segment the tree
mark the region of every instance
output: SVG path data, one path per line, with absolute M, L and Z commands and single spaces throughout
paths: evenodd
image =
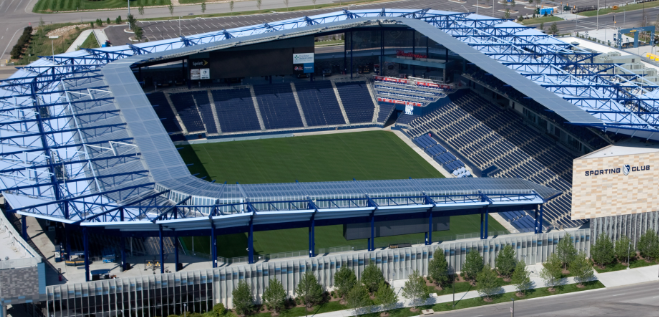
M 425 283 L 425 281 L 418 271 L 414 270 L 408 277 L 408 281 L 406 281 L 404 286 L 402 289 L 404 297 L 412 301 L 412 305 L 414 309 L 423 303 L 429 296 Z
M 262 0 L 257 0 L 256 3 L 257 9 L 260 10 L 261 8 Z
M 547 261 L 543 265 L 543 267 L 540 271 L 540 276 L 546 283 L 549 287 L 549 291 L 553 292 L 554 291 L 553 287 L 556 286 L 562 276 L 562 263 L 559 257 L 556 253 L 552 253 L 549 257 Z
M 338 297 L 344 298 L 347 294 L 357 283 L 356 277 L 353 271 L 346 266 L 342 266 L 334 275 L 334 284 L 337 289 Z
M 127 21 L 129 24 L 129 29 L 133 29 L 131 28 L 138 26 L 136 25 L 137 21 L 132 14 L 131 14 L 127 16 Z
M 560 32 L 559 31 L 558 27 L 555 21 L 554 23 L 552 23 L 549 29 L 549 33 L 552 35 L 556 35 Z
M 523 294 L 531 287 L 530 272 L 527 271 L 525 263 L 523 261 L 519 261 L 516 266 L 511 279 L 517 290 L 519 292 Z
M 476 278 L 478 273 L 482 270 L 483 266 L 483 259 L 479 253 L 476 249 L 471 249 L 473 250 L 469 250 L 466 256 L 466 260 L 463 267 L 463 271 L 466 279 L 473 280 Z
M 509 19 L 510 17 L 510 9 L 508 8 L 506 8 L 504 14 L 504 19 Z
M 375 299 L 377 304 L 382 306 L 385 311 L 391 309 L 395 306 L 398 301 L 398 297 L 393 288 L 388 284 L 384 281 L 381 281 L 376 294 L 375 295 Z
M 598 237 L 594 244 L 592 245 L 590 253 L 592 258 L 594 262 L 601 265 L 605 265 L 613 262 L 614 258 L 614 247 L 612 242 L 610 238 L 605 234 L 601 233 Z
M 142 5 L 141 4 L 138 8 L 138 12 L 140 15 L 144 15 L 144 6 Z M 171 11 L 174 9 L 170 10 Z
M 626 236 L 622 236 L 615 242 L 615 255 L 620 263 L 627 263 L 628 259 L 633 259 L 635 255 L 635 250 L 631 246 L 631 240 Z
M 117 24 L 121 24 L 122 23 L 122 19 L 121 16 L 119 16 L 115 19 L 115 23 Z
M 544 30 L 544 22 L 541 22 L 539 26 L 540 31 L 541 30 Z
M 206 9 L 206 4 L 205 0 L 203 1 L 202 1 L 201 5 L 201 9 L 202 13 L 205 13 Z
M 303 301 L 307 308 L 311 308 L 315 304 L 319 303 L 322 299 L 323 293 L 322 287 L 321 287 L 312 271 L 307 271 L 302 277 L 299 282 L 296 289 L 296 295 Z
M 143 37 L 143 29 L 140 27 L 135 27 L 134 30 L 135 37 L 138 41 L 142 42 L 141 41 Z
M 369 297 L 368 289 L 362 285 L 357 284 L 347 293 L 347 307 L 354 310 L 357 316 L 365 313 L 369 310 L 365 307 L 371 306 L 371 301 Z
M 287 295 L 280 281 L 274 278 L 265 289 L 263 293 L 263 300 L 265 304 L 268 309 L 273 309 L 277 313 L 284 308 L 285 304 L 286 296 Z
M 371 293 L 377 291 L 378 285 L 379 287 L 380 282 L 384 281 L 383 275 L 381 271 L 374 263 L 370 263 L 364 270 L 362 274 L 361 282 L 366 286 Z
M 477 290 L 481 296 L 485 297 L 485 300 L 491 300 L 491 296 L 493 296 L 496 292 L 500 290 L 501 284 L 498 278 L 496 273 L 491 269 L 489 265 L 485 265 L 482 270 L 478 273 L 477 278 Z
M 568 232 L 559 242 L 556 249 L 556 253 L 564 268 L 567 269 L 567 265 L 571 262 L 577 254 L 577 250 L 574 246 L 571 235 Z
M 655 259 L 659 258 L 659 237 L 653 229 L 648 229 L 639 239 L 637 245 L 638 249 L 643 257 L 649 260 Z
M 235 310 L 237 314 L 244 315 L 248 314 L 251 310 L 253 305 L 253 297 L 249 285 L 244 281 L 240 281 L 237 287 L 233 290 L 232 294 L 233 300 L 233 305 Z
M 588 281 L 594 277 L 594 272 L 592 264 L 584 253 L 579 253 L 573 260 L 570 264 L 570 271 L 575 275 L 575 279 L 578 283 L 578 287 L 583 287 L 583 282 Z
M 173 15 L 174 11 L 174 7 L 171 3 L 167 6 L 170 13 L 170 15 L 174 16 Z
M 219 303 L 213 306 L 213 312 L 217 317 L 221 316 L 224 316 L 226 312 L 225 306 L 221 303 Z
M 106 23 L 107 25 L 111 24 L 111 21 L 109 17 L 106 19 Z
M 498 255 L 496 259 L 496 267 L 500 275 L 507 278 L 510 278 L 515 268 L 517 260 L 516 261 L 516 256 L 514 248 L 510 245 L 505 245 Z
M 433 254 L 433 259 L 429 261 L 428 271 L 430 276 L 437 285 L 441 286 L 446 285 L 449 281 L 449 277 L 448 264 L 444 255 L 444 251 L 441 249 L 437 249 Z

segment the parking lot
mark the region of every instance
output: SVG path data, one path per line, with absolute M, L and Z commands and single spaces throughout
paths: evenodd
M 245 26 L 260 24 L 305 16 L 317 15 L 323 13 L 339 11 L 341 8 L 324 9 L 301 11 L 239 16 L 158 21 L 141 21 L 137 23 L 144 29 L 144 36 L 150 41 L 166 39 Z M 511 18 L 521 15 L 529 15 L 534 12 L 528 2 L 517 2 L 514 7 L 510 5 L 506 6 L 496 1 L 494 3 L 494 11 L 492 7 L 493 1 L 478 0 L 482 7 L 476 7 L 477 0 L 467 0 L 467 3 L 461 3 L 444 0 L 440 1 L 434 0 L 408 0 L 373 4 L 346 6 L 347 10 L 390 8 L 403 8 L 416 9 L 429 8 L 439 10 L 462 12 L 468 11 L 490 16 L 502 18 L 506 7 L 517 13 L 511 13 Z M 124 26 L 107 28 L 106 33 L 113 44 L 118 45 L 127 43 L 129 34 L 123 32 Z M 570 6 L 575 5 L 592 5 L 597 0 L 577 0 L 569 2 Z M 561 2 L 543 1 L 543 6 L 560 6 Z M 483 6 L 490 6 L 484 9 Z

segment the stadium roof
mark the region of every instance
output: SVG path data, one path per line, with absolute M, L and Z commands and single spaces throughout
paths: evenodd
M 558 192 L 527 181 L 508 179 L 357 181 L 356 182 L 232 185 L 213 184 L 191 176 L 129 67 L 141 64 L 165 61 L 204 51 L 314 34 L 325 34 L 354 27 L 409 26 L 529 96 L 573 123 L 630 132 L 657 139 L 653 98 L 636 98 L 631 92 L 649 92 L 656 87 L 648 84 L 638 85 L 632 80 L 643 80 L 640 76 L 604 76 L 601 72 L 621 66 L 611 64 L 605 66 L 581 63 L 594 54 L 576 50 L 569 45 L 532 29 L 507 21 L 473 14 L 437 11 L 396 9 L 345 11 L 134 45 L 91 49 L 45 57 L 19 70 L 9 79 L 0 84 L 0 101 L 5 116 L 1 118 L 0 179 L 4 195 L 17 212 L 70 223 L 109 225 L 109 223 L 133 223 L 154 229 L 154 224 L 194 222 L 204 218 L 239 218 L 267 211 L 271 215 L 280 212 L 339 208 L 345 212 L 394 210 L 390 212 L 408 212 L 410 209 L 437 207 L 468 208 L 473 203 L 501 206 L 539 203 Z M 342 217 L 338 209 L 332 210 L 332 217 Z

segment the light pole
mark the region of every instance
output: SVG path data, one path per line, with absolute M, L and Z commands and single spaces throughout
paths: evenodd
M 127 0 L 128 6 L 128 15 L 130 15 L 130 0 Z
M 469 13 L 469 11 L 464 5 L 460 5 L 466 10 L 466 13 Z
M 514 317 L 514 298 L 511 297 L 512 303 L 511 313 L 511 317 Z
M 628 247 L 628 265 L 627 270 L 631 269 L 630 268 L 630 254 L 631 242 L 630 240 Z
M 58 36 L 54 35 L 56 36 L 49 36 L 49 37 L 51 40 L 51 51 L 53 58 L 53 62 L 55 62 L 54 57 L 54 39 L 56 39 L 60 37 Z
M 599 4 L 599 0 L 598 0 L 597 5 L 597 9 L 596 13 L 597 17 L 597 24 L 596 29 L 599 30 L 599 11 L 600 9 Z
M 181 21 L 181 16 L 179 16 L 179 22 L 178 20 L 179 24 L 178 22 L 179 26 L 179 38 L 181 35 L 181 23 L 180 25 Z

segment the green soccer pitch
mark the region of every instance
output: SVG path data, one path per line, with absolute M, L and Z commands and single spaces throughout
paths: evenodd
M 258 140 L 211 143 L 186 146 L 179 151 L 186 164 L 195 163 L 188 168 L 193 173 L 210 181 L 247 184 L 252 183 L 267 183 L 328 181 L 363 180 L 418 178 L 438 178 L 444 176 L 390 131 L 368 131 Z M 256 254 L 266 254 L 308 250 L 308 228 L 254 232 L 254 249 Z M 344 240 L 342 225 L 316 227 L 316 249 L 343 246 L 367 247 L 366 239 L 356 240 Z M 218 255 L 225 257 L 247 256 L 247 234 L 218 235 Z M 480 228 L 480 215 L 451 216 L 450 230 L 434 232 L 435 237 L 478 232 Z M 376 247 L 393 243 L 424 241 L 424 233 L 376 238 Z M 194 237 L 194 252 L 210 254 L 210 237 Z M 490 217 L 488 230 L 502 232 L 506 229 Z M 192 250 L 192 237 L 181 238 L 187 250 Z

